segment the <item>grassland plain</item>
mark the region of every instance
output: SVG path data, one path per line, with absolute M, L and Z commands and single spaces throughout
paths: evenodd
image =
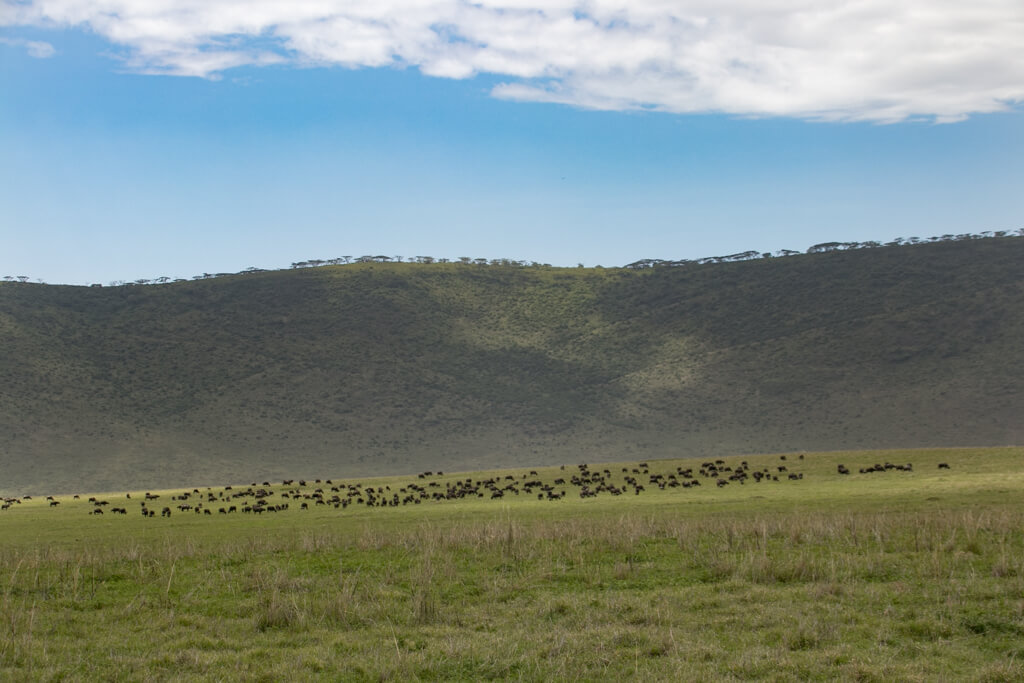
M 403 263 L 369 263 L 257 273 L 158 285 L 95 288 L 0 282 L 0 494 L 169 486 L 250 476 L 279 479 L 333 472 L 372 477 L 438 467 L 462 470 L 616 460 L 851 448 L 1019 444 L 1024 442 L 1024 237 L 1004 237 L 654 269 L 517 267 Z
M 58 497 L 59 506 L 37 496 L 0 512 L 0 678 L 16 680 L 604 680 L 631 677 L 662 680 L 1022 680 L 1024 674 L 1024 448 L 819 453 L 728 457 L 717 475 L 700 476 L 701 461 L 685 460 L 591 466 L 623 494 L 580 498 L 571 478 L 578 468 L 482 472 L 258 487 L 290 506 L 274 514 L 217 513 L 230 502 L 252 502 L 248 482 L 157 492 L 142 492 Z M 310 493 L 374 489 L 442 491 L 463 481 L 539 482 L 570 494 L 556 501 L 523 492 L 385 507 L 316 505 Z M 703 486 L 659 488 L 649 477 L 690 469 Z M 779 479 L 716 484 L 747 460 L 749 472 L 768 472 Z M 213 508 L 211 515 L 180 511 L 170 499 L 186 493 Z M 859 472 L 886 461 L 914 468 Z M 89 496 L 108 501 L 107 513 L 95 516 Z M 143 503 L 172 516 L 142 517 Z M 635 495 L 625 477 L 646 487 Z

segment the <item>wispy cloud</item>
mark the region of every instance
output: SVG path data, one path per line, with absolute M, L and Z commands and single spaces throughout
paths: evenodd
M 42 41 L 33 41 L 24 39 L 12 38 L 0 38 L 0 44 L 4 44 L 16 47 L 24 48 L 31 57 L 43 59 L 51 57 L 56 54 L 56 50 L 50 43 Z
M 140 72 L 209 77 L 238 66 L 271 64 L 334 65 L 350 68 L 395 66 L 419 68 L 426 75 L 460 79 L 487 72 L 506 79 L 492 93 L 506 99 L 555 102 L 604 110 L 652 109 L 670 112 L 715 112 L 751 116 L 786 116 L 817 120 L 894 122 L 916 117 L 953 122 L 973 113 L 1001 111 L 1024 101 L 1024 4 L 1017 0 L 682 0 L 480 0 L 42 0 L 0 5 L 0 24 L 84 27 L 127 49 L 127 66 Z

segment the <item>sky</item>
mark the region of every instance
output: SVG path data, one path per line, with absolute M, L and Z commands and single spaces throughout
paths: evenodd
M 282 267 L 296 261 L 367 255 L 506 258 L 563 265 L 618 266 L 643 258 L 678 259 L 807 247 L 814 244 L 1024 228 L 1024 4 L 1017 0 L 573 0 L 481 2 L 426 0 L 0 0 L 0 274 L 75 285 Z

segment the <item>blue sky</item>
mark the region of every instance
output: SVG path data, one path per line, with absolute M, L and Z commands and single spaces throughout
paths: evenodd
M 0 274 L 76 284 L 280 267 L 303 259 L 366 255 L 511 258 L 565 265 L 621 265 L 640 258 L 692 258 L 755 250 L 802 249 L 816 243 L 1024 228 L 1024 128 L 1021 32 L 988 29 L 984 16 L 972 30 L 993 45 L 994 55 L 948 52 L 957 32 L 935 38 L 946 63 L 881 78 L 832 56 L 820 75 L 813 49 L 794 39 L 809 55 L 780 66 L 775 52 L 749 39 L 739 77 L 706 61 L 658 62 L 660 40 L 681 51 L 686 31 L 659 14 L 591 19 L 579 30 L 580 5 L 560 19 L 532 11 L 528 28 L 507 25 L 511 10 L 466 18 L 445 4 L 451 28 L 399 27 L 388 43 L 353 52 L 359 31 L 337 18 L 308 25 L 290 22 L 289 5 L 264 4 L 265 17 L 240 29 L 229 21 L 221 33 L 190 4 L 155 34 L 150 15 L 134 19 L 121 7 L 118 22 L 76 13 L 56 0 L 21 4 L 0 14 Z M 735 65 L 737 37 L 706 33 L 702 51 Z M 1010 18 L 1022 25 L 1021 11 L 1009 3 Z M 641 62 L 632 57 L 646 49 L 654 56 Z M 753 68 L 761 80 L 742 81 Z

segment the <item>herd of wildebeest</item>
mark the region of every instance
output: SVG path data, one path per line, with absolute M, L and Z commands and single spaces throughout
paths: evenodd
M 278 488 L 267 482 L 237 488 L 230 485 L 219 488 L 194 489 L 170 495 L 166 505 L 160 495 L 146 492 L 139 502 L 139 511 L 144 517 L 167 516 L 183 513 L 202 515 L 244 513 L 253 514 L 278 513 L 293 509 L 306 510 L 313 506 L 329 506 L 340 510 L 356 504 L 368 507 L 392 507 L 471 498 L 501 499 L 507 496 L 535 496 L 539 500 L 557 501 L 565 498 L 570 490 L 583 499 L 605 495 L 618 496 L 628 493 L 640 496 L 647 488 L 686 489 L 708 483 L 721 488 L 729 485 L 803 480 L 804 473 L 790 470 L 784 454 L 775 467 L 752 470 L 745 459 L 733 467 L 721 459 L 702 462 L 698 468 L 679 466 L 665 473 L 652 472 L 648 463 L 642 462 L 630 467 L 621 467 L 617 479 L 609 468 L 599 469 L 581 464 L 567 472 L 563 464 L 560 474 L 549 483 L 542 481 L 535 469 L 520 475 L 510 474 L 475 480 L 470 477 L 439 481 L 444 473 L 429 471 L 418 474 L 416 480 L 401 486 L 336 483 L 331 480 L 284 480 Z M 89 515 L 128 515 L 128 507 L 109 507 L 109 501 L 94 496 L 87 499 Z M 858 474 L 893 471 L 913 472 L 912 464 L 887 463 L 858 468 Z M 1 511 L 31 499 L 27 496 L 2 498 Z M 852 470 L 840 463 L 837 468 L 838 475 L 850 475 Z M 51 508 L 62 504 L 55 496 L 46 496 Z M 938 463 L 938 469 L 949 469 L 948 463 Z M 82 496 L 75 494 L 71 500 L 79 501 Z M 795 457 L 801 462 L 805 456 L 801 454 Z

